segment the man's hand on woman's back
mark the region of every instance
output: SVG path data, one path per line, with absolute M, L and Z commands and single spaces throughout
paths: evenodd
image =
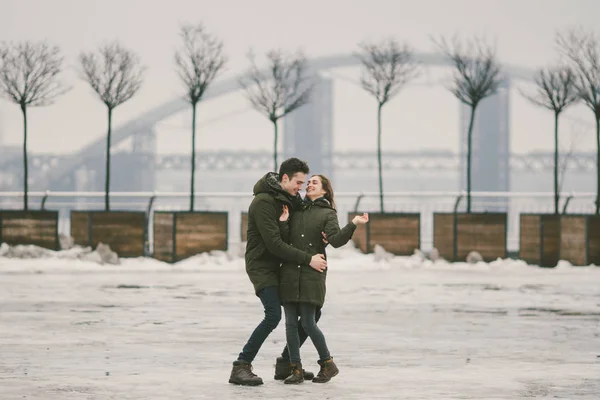
M 311 261 L 309 265 L 314 269 L 322 273 L 327 267 L 327 262 L 323 254 L 315 254 L 317 255 L 312 256 Z

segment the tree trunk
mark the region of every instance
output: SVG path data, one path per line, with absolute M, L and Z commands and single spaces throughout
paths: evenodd
M 194 196 L 195 190 L 195 155 L 196 123 L 196 107 L 197 103 L 192 103 L 192 142 L 191 147 L 192 145 L 191 160 L 191 181 L 190 188 L 191 186 L 190 199 L 190 211 L 193 212 L 194 210 L 194 204 L 195 200 Z
M 274 163 L 274 167 L 273 171 L 278 173 L 278 162 L 277 158 L 278 140 L 278 125 L 277 120 L 272 120 L 274 125 L 274 148 L 273 153 Z
M 24 210 L 27 211 L 28 209 L 28 168 L 27 145 L 27 118 L 26 105 L 22 104 L 21 108 L 23 116 L 24 138 L 23 145 L 23 151 L 24 181 Z
M 554 202 L 555 214 L 559 214 L 559 185 L 558 181 L 559 181 L 558 173 L 559 153 L 558 130 L 559 112 L 555 112 L 555 121 L 554 144 Z
M 596 113 L 596 128 L 597 150 L 597 190 L 596 207 L 596 211 L 595 209 L 596 214 L 600 214 L 600 113 Z
M 467 164 L 467 213 L 471 213 L 471 172 L 472 138 L 472 132 L 475 115 L 477 105 L 473 105 L 471 108 L 471 114 L 468 131 L 468 135 Z
M 108 131 L 107 136 L 106 159 L 105 185 L 105 211 L 109 211 L 110 209 L 109 199 L 110 177 L 111 148 L 111 137 L 112 117 L 112 113 L 113 109 L 110 107 L 108 107 Z
M 383 104 L 378 104 L 377 125 L 378 129 L 377 140 L 377 146 L 378 168 L 379 187 L 380 207 L 380 212 L 384 214 L 384 201 L 383 190 L 382 169 L 382 165 L 381 142 L 381 135 L 382 131 L 381 122 L 381 116 Z

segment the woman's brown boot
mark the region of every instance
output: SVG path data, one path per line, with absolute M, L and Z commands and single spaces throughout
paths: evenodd
M 299 384 L 304 382 L 304 375 L 301 363 L 297 363 L 295 364 L 290 364 L 291 370 L 291 375 L 287 377 L 284 381 L 285 384 Z
M 317 383 L 325 383 L 331 380 L 335 376 L 339 373 L 339 370 L 334 362 L 332 357 L 329 358 L 331 359 L 323 361 L 319 360 L 318 363 L 321 367 L 319 372 L 315 378 L 313 378 L 312 382 Z

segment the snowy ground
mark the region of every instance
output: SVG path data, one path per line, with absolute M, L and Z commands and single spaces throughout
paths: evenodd
M 272 379 L 274 360 L 284 345 L 284 323 L 273 332 L 254 362 L 254 369 L 266 383 L 254 389 L 227 384 L 232 362 L 255 325 L 261 320 L 262 308 L 245 274 L 242 259 L 230 255 L 198 256 L 172 266 L 148 259 L 122 260 L 121 265 L 101 265 L 88 261 L 61 259 L 47 255 L 42 259 L 16 259 L 0 257 L 0 399 L 247 399 L 320 398 L 351 399 L 509 399 L 532 398 L 596 399 L 600 398 L 600 268 L 560 266 L 554 269 L 542 269 L 514 261 L 472 265 L 425 262 L 415 257 L 376 261 L 373 255 L 365 256 L 348 249 L 330 252 L 328 292 L 321 325 L 341 373 L 328 384 L 320 385 L 308 382 L 292 388 Z M 302 350 L 305 367 L 317 372 L 316 352 L 309 340 Z

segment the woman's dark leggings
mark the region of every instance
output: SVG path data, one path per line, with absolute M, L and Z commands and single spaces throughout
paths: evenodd
M 308 303 L 283 303 L 286 319 L 286 336 L 288 349 L 291 363 L 297 363 L 301 362 L 300 353 L 300 340 L 298 332 L 298 319 L 300 319 L 302 326 L 310 338 L 318 352 L 321 362 L 330 359 L 330 354 L 323 334 L 316 324 L 315 316 L 317 309 L 316 305 Z

